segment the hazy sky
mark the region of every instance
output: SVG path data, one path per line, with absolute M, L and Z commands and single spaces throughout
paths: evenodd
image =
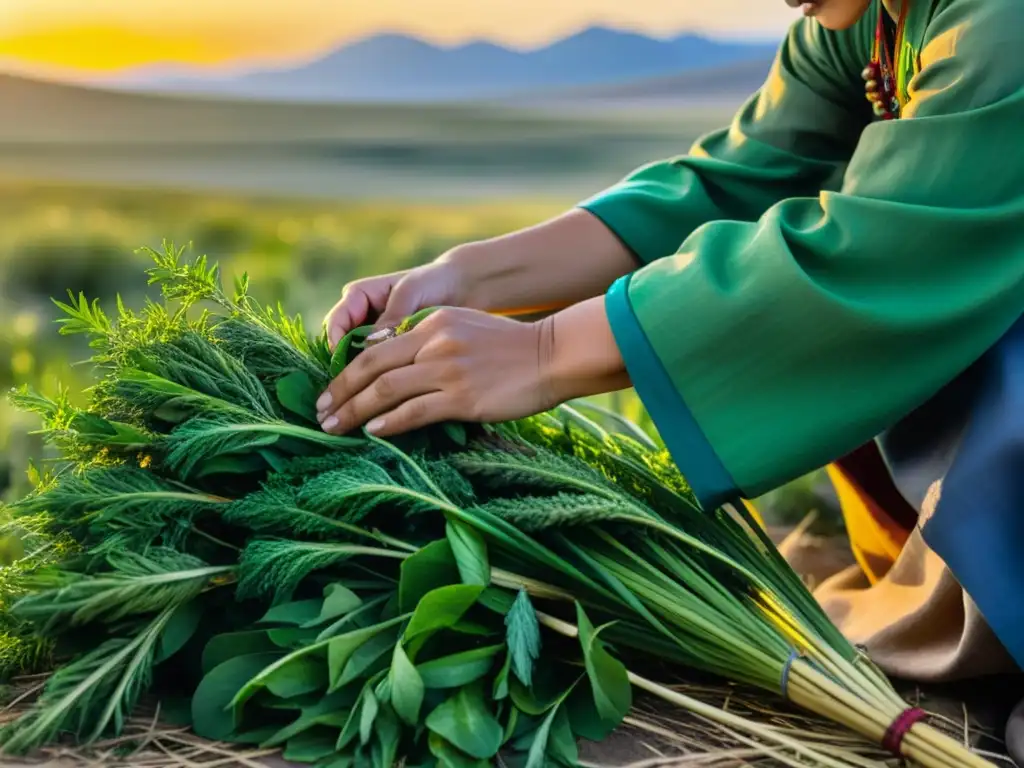
M 722 36 L 776 37 L 795 16 L 782 0 L 0 0 L 0 59 L 31 68 L 68 67 L 86 70 L 111 70 L 156 63 L 221 64 L 247 58 L 288 61 L 312 57 L 345 40 L 380 31 L 410 32 L 447 44 L 481 36 L 518 46 L 532 46 L 594 23 L 632 28 L 656 35 L 691 30 Z

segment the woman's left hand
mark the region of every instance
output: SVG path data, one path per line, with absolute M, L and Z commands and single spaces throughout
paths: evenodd
M 324 431 L 336 434 L 349 432 L 365 424 L 369 432 L 382 436 L 398 434 L 445 420 L 496 422 L 519 418 L 549 409 L 556 404 L 549 382 L 544 379 L 553 345 L 545 322 L 525 323 L 469 309 L 442 308 L 425 318 L 412 330 L 366 349 L 336 378 L 317 402 L 318 418 Z

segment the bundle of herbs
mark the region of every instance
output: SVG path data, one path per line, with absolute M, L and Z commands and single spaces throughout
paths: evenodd
M 284 748 L 284 758 L 323 766 L 488 765 L 498 759 L 531 767 L 576 764 L 578 738 L 603 739 L 623 721 L 636 687 L 723 724 L 787 765 L 870 766 L 882 763 L 745 720 L 650 681 L 651 661 L 680 665 L 776 692 L 928 767 L 957 768 L 990 764 L 918 720 L 881 673 L 840 635 L 743 505 L 702 511 L 665 452 L 633 425 L 590 406 L 568 407 L 508 425 L 443 425 L 391 440 L 324 434 L 315 421 L 315 398 L 368 341 L 368 328 L 352 332 L 332 353 L 323 336 L 311 337 L 298 319 L 252 300 L 244 278 L 225 294 L 215 266 L 170 247 L 154 255 L 149 281 L 161 285 L 164 301 L 111 317 L 81 295 L 64 304 L 63 332 L 90 336 L 99 379 L 83 409 L 63 393 L 53 399 L 22 390 L 12 397 L 18 406 L 37 412 L 61 459 L 50 472 L 35 473 L 36 491 L 11 505 L 6 526 L 25 552 L 0 581 L 0 657 L 8 674 L 51 666 L 55 669 L 34 708 L 0 734 L 4 751 L 21 754 L 69 734 L 86 743 L 120 731 L 144 692 L 157 698 L 163 714 L 209 739 Z M 412 331 L 423 314 L 410 318 L 398 331 Z

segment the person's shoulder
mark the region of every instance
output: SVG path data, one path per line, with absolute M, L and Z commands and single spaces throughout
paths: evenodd
M 957 110 L 978 108 L 1024 92 L 1024 57 L 1020 54 L 1024 46 L 1024 0 L 934 0 L 924 33 L 923 43 L 919 56 L 921 73 L 914 85 L 921 95 L 955 97 Z

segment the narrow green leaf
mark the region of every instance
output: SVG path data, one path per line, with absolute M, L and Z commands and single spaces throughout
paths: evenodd
M 447 539 L 439 539 L 428 544 L 404 560 L 400 568 L 399 595 L 399 608 L 403 613 L 414 610 L 418 602 L 429 592 L 440 587 L 460 583 L 461 577 L 451 545 Z
M 505 618 L 506 632 L 506 640 L 512 662 L 512 671 L 521 682 L 528 687 L 532 685 L 533 666 L 541 651 L 541 633 L 535 610 L 526 590 L 520 590 L 515 602 Z
M 420 674 L 408 658 L 401 642 L 395 644 L 390 674 L 391 686 L 391 704 L 399 718 L 409 726 L 414 726 L 418 723 L 420 711 L 424 700 L 425 684 Z
M 510 692 L 509 679 L 511 668 L 512 658 L 511 653 L 506 653 L 503 664 L 493 683 L 492 695 L 495 700 L 501 701 L 508 697 Z
M 479 759 L 492 759 L 501 747 L 504 731 L 501 725 L 489 708 L 479 684 L 464 687 L 431 712 L 424 723 L 429 730 L 441 736 L 462 752 Z
M 446 536 L 451 546 L 458 568 L 462 582 L 466 584 L 487 587 L 490 583 L 490 567 L 486 543 L 480 533 L 462 522 L 449 519 L 446 526 Z
M 601 629 L 595 630 L 585 613 L 581 604 L 577 603 L 577 625 L 587 673 L 593 693 L 595 705 L 599 716 L 606 724 L 617 726 L 628 713 L 632 705 L 632 687 L 629 681 L 628 672 L 623 664 L 608 653 L 599 637 Z
M 320 599 L 310 599 L 300 601 L 290 602 L 272 607 L 257 623 L 262 624 L 278 624 L 293 625 L 301 627 L 311 622 L 318 620 L 324 601 Z
M 369 743 L 373 732 L 373 725 L 380 708 L 379 703 L 372 690 L 367 689 L 362 699 L 362 705 L 359 724 L 359 733 L 361 745 L 365 746 Z
M 328 692 L 334 692 L 342 686 L 343 673 L 352 655 L 367 642 L 389 628 L 397 626 L 405 620 L 405 615 L 387 621 L 331 638 L 327 643 L 328 662 L 330 686 Z

